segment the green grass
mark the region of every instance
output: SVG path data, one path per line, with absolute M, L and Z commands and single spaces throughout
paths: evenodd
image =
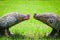
M 9 0 L 11 1 L 7 0 L 0 0 L 0 17 L 10 12 L 18 12 L 22 14 L 30 14 L 30 19 L 20 23 L 10 28 L 10 32 L 14 33 L 15 34 L 16 34 L 14 38 L 12 39 L 13 38 L 8 38 L 4 36 L 1 37 L 0 40 L 21 40 L 19 39 L 23 40 L 29 40 L 34 38 L 34 40 L 44 40 L 42 39 L 47 40 L 56 40 L 53 38 L 54 39 L 49 38 L 47 39 L 48 38 L 43 38 L 46 33 L 51 32 L 52 29 L 48 26 L 39 21 L 35 20 L 33 17 L 34 13 L 40 14 L 44 12 L 52 12 L 58 15 L 59 17 L 60 15 L 60 1 L 49 0 L 51 1 L 44 0 L 38 1 L 40 0 L 35 1 L 37 0 L 33 1 L 35 0 L 31 1 L 33 0 L 24 0 L 26 1 L 22 0 Z M 23 35 L 25 38 L 23 39 Z M 22 36 L 21 37 L 21 35 L 22 35 Z M 38 39 L 39 38 L 41 39 Z M 59 39 L 58 38 L 58 40 L 59 40 Z

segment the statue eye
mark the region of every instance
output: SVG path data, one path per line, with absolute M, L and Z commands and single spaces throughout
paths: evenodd
M 56 22 L 55 19 L 48 19 L 48 21 L 47 22 L 51 24 L 54 24 Z

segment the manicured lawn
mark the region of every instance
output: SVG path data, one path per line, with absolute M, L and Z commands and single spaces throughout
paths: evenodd
M 10 12 L 18 12 L 22 14 L 26 14 L 24 15 L 29 14 L 30 14 L 30 19 L 20 23 L 10 28 L 10 32 L 14 33 L 15 35 L 15 37 L 13 38 L 8 38 L 4 36 L 0 37 L 0 40 L 21 40 L 19 39 L 24 40 L 29 40 L 34 38 L 34 40 L 43 40 L 43 39 L 46 40 L 56 40 L 54 38 L 50 39 L 52 38 L 48 38 L 48 39 L 44 37 L 45 34 L 49 32 L 51 32 L 52 28 L 51 28 L 43 23 L 34 19 L 33 17 L 34 13 L 41 14 L 44 12 L 52 12 L 58 15 L 59 17 L 60 15 L 60 1 L 53 1 L 55 0 L 48 1 L 42 0 L 44 1 L 40 0 L 42 1 L 36 0 L 38 1 L 34 0 L 36 1 L 32 0 L 34 1 L 30 0 L 31 1 L 25 0 L 9 0 L 11 1 L 7 0 L 0 0 L 0 17 Z M 57 40 L 59 40 L 58 38 Z M 22 35 L 22 36 L 21 37 L 21 35 Z M 39 38 L 40 38 L 41 39 L 39 39 Z

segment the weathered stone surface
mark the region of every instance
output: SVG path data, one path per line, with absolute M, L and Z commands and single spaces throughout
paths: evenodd
M 25 15 L 14 12 L 12 12 L 0 18 L 0 34 L 2 34 L 3 36 L 3 34 L 7 36 L 7 37 L 11 36 L 11 34 L 9 30 L 9 28 L 21 22 L 29 19 L 30 15 L 29 14 Z
M 59 30 L 60 32 L 60 17 L 52 13 L 45 13 L 43 14 L 37 14 L 39 15 L 35 14 L 34 13 L 34 18 L 39 21 L 44 22 L 42 23 L 46 24 L 52 28 L 52 32 L 47 36 L 49 37 L 53 37 L 57 36 L 58 38 L 58 34 L 60 36 L 59 32 L 60 34 Z

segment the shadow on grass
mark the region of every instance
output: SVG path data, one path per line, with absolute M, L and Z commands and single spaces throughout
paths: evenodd
M 34 40 L 35 38 L 36 37 L 32 38 L 25 36 L 27 35 L 24 35 L 20 34 L 22 35 L 18 34 L 14 34 L 14 36 L 13 37 L 9 37 L 9 38 L 4 36 L 0 36 L 0 38 L 4 38 L 10 40 L 21 40 L 19 39 L 23 40 L 21 39 L 27 39 Z M 41 38 L 38 37 L 38 39 L 43 40 L 55 40 L 59 39 L 60 40 L 60 38 L 49 38 L 45 36 Z M 40 37 L 41 37 L 41 36 L 40 35 Z
M 11 39 L 12 40 L 17 39 L 15 40 L 20 39 L 25 39 L 27 37 L 25 35 L 15 34 L 14 33 L 12 37 L 7 37 L 3 35 L 0 35 L 0 38 Z
M 15 35 L 14 33 L 12 37 L 7 37 L 4 35 L 0 35 L 0 39 L 3 39 L 14 40 L 26 39 L 34 39 L 30 37 L 28 37 L 28 36 L 16 33 Z
M 13 37 L 9 37 L 9 38 L 14 39 L 24 39 L 25 37 L 25 35 L 16 34 L 15 33 Z
M 44 37 L 38 39 L 44 40 L 42 39 L 47 40 L 60 40 L 60 38 L 54 37 L 48 37 L 44 36 Z

